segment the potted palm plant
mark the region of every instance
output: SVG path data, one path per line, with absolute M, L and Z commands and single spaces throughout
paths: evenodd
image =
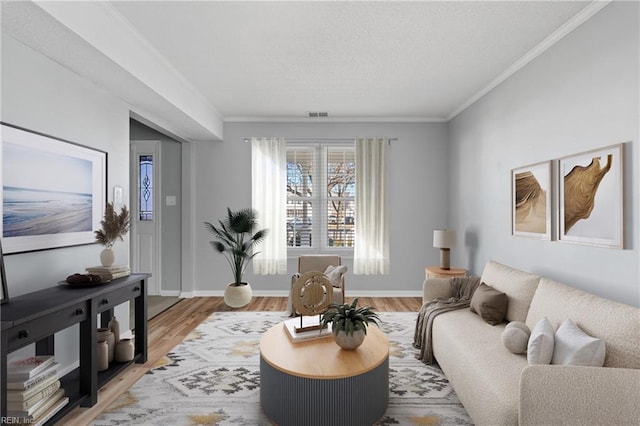
M 101 262 L 103 266 L 108 267 L 113 265 L 115 258 L 112 248 L 114 244 L 118 239 L 123 240 L 129 229 L 130 223 L 130 217 L 129 212 L 126 206 L 121 207 L 120 214 L 116 212 L 112 203 L 106 203 L 104 218 L 101 222 L 101 229 L 94 232 L 96 241 L 105 247 L 100 254 Z
M 357 307 L 358 298 L 354 298 L 351 304 L 338 304 L 332 303 L 326 312 L 321 316 L 321 325 L 323 328 L 330 323 L 332 324 L 332 331 L 335 341 L 342 349 L 349 350 L 353 350 L 362 344 L 367 333 L 367 325 L 374 324 L 379 327 L 379 318 L 377 314 L 373 312 L 371 307 Z
M 234 279 L 225 289 L 224 300 L 227 305 L 234 308 L 246 306 L 250 302 L 252 295 L 252 290 L 250 284 L 243 281 L 243 275 L 248 264 L 259 252 L 253 252 L 253 247 L 264 239 L 267 233 L 266 229 L 255 231 L 257 227 L 257 213 L 251 209 L 244 209 L 234 212 L 227 208 L 227 218 L 218 221 L 218 226 L 205 221 L 205 226 L 214 236 L 216 240 L 210 242 L 214 249 L 224 255 L 231 268 Z

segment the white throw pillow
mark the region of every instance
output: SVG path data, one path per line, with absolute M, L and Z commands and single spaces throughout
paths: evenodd
M 543 317 L 534 327 L 529 338 L 527 350 L 527 359 L 529 365 L 544 364 L 550 364 L 553 356 L 554 348 L 554 329 L 547 317 Z
M 521 354 L 527 352 L 528 342 L 531 332 L 525 323 L 514 321 L 508 323 L 501 336 L 502 343 L 509 351 L 515 354 Z
M 566 319 L 560 326 L 556 332 L 555 337 L 555 344 L 552 361 L 552 364 L 572 365 L 581 366 L 590 366 L 603 367 L 606 353 L 606 346 L 604 340 L 592 337 L 583 332 L 578 326 L 569 319 Z
M 331 283 L 333 287 L 340 288 L 341 286 L 341 279 L 343 274 L 348 270 L 347 266 L 339 266 L 329 265 L 324 272 L 324 275 L 328 278 Z

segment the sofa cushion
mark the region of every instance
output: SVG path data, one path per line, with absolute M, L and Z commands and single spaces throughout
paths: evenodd
M 548 318 L 544 317 L 533 328 L 528 342 L 527 353 L 527 358 L 529 365 L 546 364 L 550 364 L 553 356 L 554 348 L 554 330 Z
M 481 276 L 481 281 L 502 292 L 506 293 L 508 298 L 508 303 L 506 317 L 506 321 L 516 321 L 525 322 L 530 304 L 538 284 L 540 280 L 539 276 L 512 268 L 493 261 L 488 261 Z
M 506 313 L 508 300 L 506 294 L 495 289 L 485 283 L 481 283 L 479 287 L 475 290 L 470 303 L 470 311 L 477 314 L 488 324 L 495 325 L 502 323 Z
M 459 398 L 477 425 L 517 424 L 518 412 L 518 386 L 520 373 L 527 365 L 526 356 L 512 354 L 502 346 L 501 337 L 505 323 L 492 327 L 468 309 L 462 309 L 439 315 L 434 319 L 433 334 L 433 351 L 438 363 L 453 386 Z
M 521 354 L 527 351 L 529 336 L 530 338 L 530 330 L 523 322 L 509 322 L 502 333 L 501 338 L 503 345 L 511 352 L 515 354 Z
M 552 363 L 553 364 L 586 366 L 603 367 L 606 351 L 605 342 L 601 339 L 593 338 L 585 333 L 568 318 L 560 326 L 556 332 Z
M 616 302 L 575 289 L 549 279 L 543 278 L 540 283 L 531 304 L 526 322 L 529 327 L 536 324 L 544 316 L 548 317 L 553 326 L 557 327 L 566 319 L 570 319 L 582 330 L 590 336 L 602 339 L 606 342 L 606 352 L 604 367 L 612 367 L 640 369 L 640 351 L 638 351 L 638 336 L 640 336 L 640 308 L 634 307 Z

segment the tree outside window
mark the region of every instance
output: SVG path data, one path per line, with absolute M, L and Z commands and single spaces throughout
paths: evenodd
M 293 148 L 287 149 L 287 247 L 312 248 L 320 250 L 335 248 L 353 248 L 355 240 L 355 153 L 352 147 L 321 145 L 315 147 Z M 313 210 L 314 205 L 319 207 Z

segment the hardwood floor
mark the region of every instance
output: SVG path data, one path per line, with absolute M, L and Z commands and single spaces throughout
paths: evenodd
M 283 297 L 254 297 L 248 306 L 240 309 L 232 309 L 225 305 L 222 297 L 198 297 L 189 299 L 184 299 L 164 312 L 150 320 L 148 324 L 148 361 L 144 364 L 133 364 L 99 391 L 98 402 L 95 406 L 88 408 L 77 408 L 70 412 L 59 424 L 84 426 L 91 424 L 92 420 L 112 404 L 117 397 L 125 392 L 160 359 L 182 341 L 193 330 L 202 322 L 215 312 L 242 311 L 285 311 L 287 307 L 287 299 Z M 370 306 L 380 312 L 396 312 L 400 311 L 417 312 L 421 306 L 421 297 L 402 297 L 398 298 L 388 297 L 377 298 L 361 297 L 358 302 L 358 306 Z M 347 298 L 347 302 L 351 303 L 351 298 Z

